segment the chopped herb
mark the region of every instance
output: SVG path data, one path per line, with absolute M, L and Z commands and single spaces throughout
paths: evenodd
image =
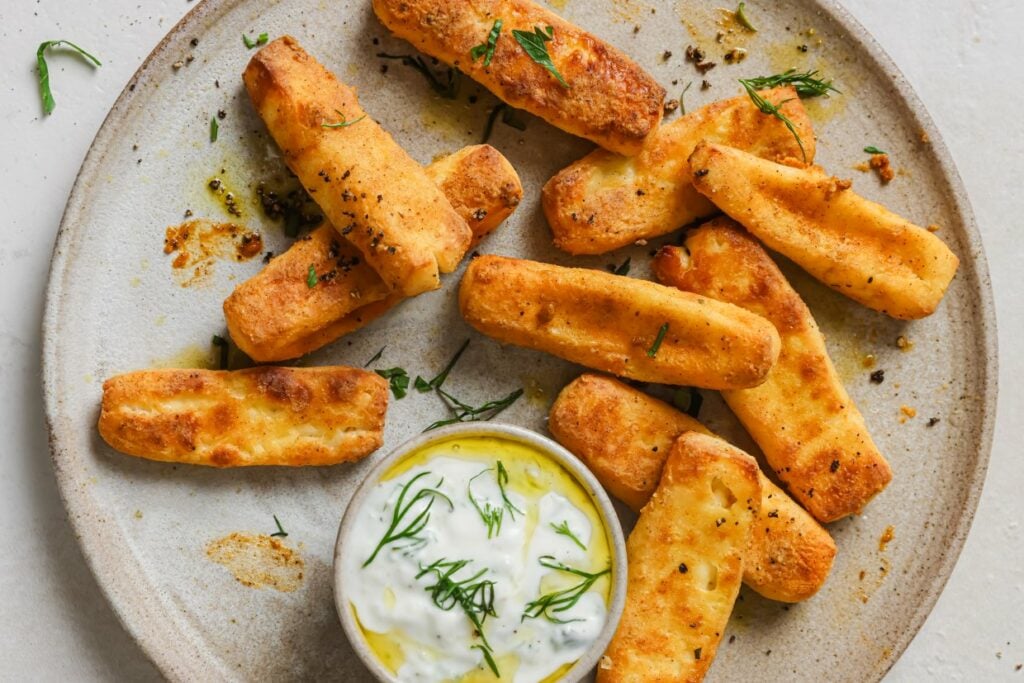
M 509 479 L 509 475 L 502 462 L 498 459 L 497 464 L 497 471 L 496 476 L 499 489 L 503 502 L 504 507 L 508 512 L 514 522 L 516 512 L 525 516 L 525 513 L 512 503 L 508 497 L 505 487 L 508 483 Z
M 442 477 L 434 487 L 424 487 L 418 490 L 406 504 L 405 500 L 413 485 L 421 478 L 430 474 L 426 471 L 418 474 L 402 486 L 393 511 L 389 527 L 369 558 L 363 563 L 363 567 L 370 565 L 384 546 L 407 539 L 413 542 L 419 542 L 423 539 L 418 535 L 425 527 L 429 521 L 431 508 L 437 498 L 445 500 L 454 509 L 451 499 L 437 488 L 444 482 Z M 402 529 L 398 528 L 413 509 L 421 501 L 426 501 L 419 511 Z
M 483 66 L 488 68 L 492 61 L 503 23 L 501 18 L 495 20 L 487 38 L 486 43 L 478 45 L 472 48 L 470 52 L 471 58 L 474 62 L 482 56 L 484 57 Z
M 550 523 L 550 525 L 557 534 L 565 536 L 574 542 L 580 548 L 585 551 L 586 547 L 574 533 L 570 529 L 567 521 L 564 521 L 559 524 Z
M 672 401 L 674 406 L 691 417 L 697 419 L 703 403 L 703 396 L 698 390 L 692 387 L 678 387 L 674 393 Z
M 409 385 L 410 379 L 405 369 L 396 367 L 389 369 L 375 371 L 378 375 L 385 379 L 389 380 L 390 388 L 396 399 L 403 399 L 407 394 L 407 390 Z
M 689 81 L 682 91 L 679 100 L 680 107 L 680 111 L 681 115 L 686 115 L 686 109 L 684 99 L 687 92 L 689 90 L 693 83 L 692 81 Z
M 785 100 L 776 105 L 769 102 L 759 95 L 757 91 L 757 87 L 749 80 L 739 79 L 753 103 L 764 114 L 773 116 L 783 123 L 793 135 L 797 142 L 802 154 L 803 160 L 806 164 L 807 158 L 806 153 L 801 139 L 795 128 L 794 124 L 786 115 L 781 112 L 780 107 L 790 100 Z
M 655 340 L 651 347 L 646 351 L 648 358 L 653 358 L 655 357 L 663 342 L 670 325 L 666 322 L 660 327 Z
M 739 2 L 738 7 L 735 13 L 737 22 L 745 28 L 753 32 L 757 32 L 757 30 L 751 23 L 745 14 L 745 2 Z
M 449 374 L 465 351 L 471 341 L 467 339 L 442 371 L 432 379 L 428 381 L 417 375 L 414 385 L 419 392 L 425 393 L 433 389 L 439 389 L 445 382 Z
M 336 109 L 336 113 L 340 116 L 340 121 L 335 123 L 322 123 L 321 127 L 330 129 L 337 128 L 344 128 L 355 124 L 366 118 L 366 113 L 354 120 L 348 121 L 345 115 L 341 111 Z
M 306 281 L 307 287 L 311 289 L 315 287 L 319 281 L 314 264 L 310 264 L 308 269 Z
M 45 57 L 45 53 L 48 49 L 63 46 L 68 46 L 96 67 L 102 66 L 101 62 L 94 56 L 75 44 L 65 40 L 42 41 L 37 50 L 37 67 L 41 97 L 44 114 L 49 115 L 55 108 L 55 101 L 52 94 L 47 63 Z
M 432 423 L 424 431 L 429 431 L 447 425 L 463 422 L 481 421 L 492 419 L 517 401 L 525 391 L 521 387 L 503 398 L 488 402 L 478 407 L 474 407 L 462 402 L 438 387 L 437 392 L 446 402 L 454 417 Z
M 212 116 L 210 122 L 210 142 L 212 143 L 216 142 L 218 138 L 219 128 L 219 124 L 216 116 Z
M 781 74 L 740 80 L 744 84 L 748 83 L 756 90 L 768 89 L 786 85 L 793 85 L 799 97 L 805 99 L 820 96 L 828 96 L 829 92 L 841 93 L 832 84 L 832 80 L 817 79 L 818 71 L 814 70 L 803 72 L 797 72 L 795 68 L 791 68 Z
M 866 153 L 875 155 L 878 154 L 886 154 L 888 153 L 874 146 L 866 146 L 863 151 Z
M 365 368 L 372 364 L 381 358 L 383 353 L 386 348 L 386 344 L 378 350 L 363 366 Z
M 273 518 L 277 527 L 278 531 L 269 535 L 272 537 L 287 537 L 288 533 L 284 530 L 281 524 L 276 515 L 273 515 Z
M 518 110 L 510 107 L 504 103 L 496 105 L 491 111 L 486 122 L 481 144 L 486 144 L 492 134 L 494 125 L 500 112 L 504 124 L 521 131 L 526 131 L 526 123 L 518 117 Z
M 230 350 L 228 341 L 224 337 L 214 334 L 212 338 L 211 342 L 214 347 L 217 347 L 219 355 L 218 358 L 218 370 L 224 370 L 228 369 L 229 363 L 229 354 Z
M 447 99 L 456 99 L 458 93 L 461 73 L 456 69 L 448 68 L 444 80 L 437 76 L 426 63 L 422 57 L 414 57 L 410 55 L 393 55 L 381 52 L 376 54 L 378 58 L 394 60 L 400 60 L 403 65 L 411 67 L 423 75 L 432 89 L 441 96 Z
M 625 276 L 630 272 L 631 266 L 631 258 L 627 257 L 623 263 L 617 266 L 611 265 L 610 264 L 609 268 L 613 274 Z
M 568 566 L 556 560 L 553 556 L 546 555 L 539 558 L 539 562 L 543 567 L 572 574 L 583 578 L 581 582 L 571 587 L 543 595 L 527 604 L 520 621 L 543 616 L 553 623 L 568 623 L 575 620 L 563 620 L 554 614 L 565 612 L 575 606 L 581 598 L 599 578 L 611 572 L 610 567 L 596 573 L 591 573 Z
M 500 679 L 500 673 L 493 657 L 493 650 L 484 633 L 483 625 L 488 616 L 497 617 L 494 605 L 495 593 L 493 580 L 481 578 L 488 572 L 485 568 L 466 578 L 455 580 L 454 575 L 470 564 L 470 560 L 447 561 L 443 558 L 426 567 L 422 567 L 416 578 L 419 579 L 433 571 L 437 582 L 426 588 L 436 606 L 447 612 L 457 606 L 461 608 L 474 627 L 474 635 L 481 639 L 481 643 L 472 645 L 470 649 L 479 649 L 492 673 Z
M 265 45 L 269 40 L 269 34 L 264 32 L 260 34 L 255 40 L 251 39 L 247 34 L 242 34 L 243 43 L 247 49 L 252 49 L 253 47 Z
M 568 84 L 556 68 L 547 50 L 545 43 L 551 41 L 553 37 L 553 27 L 547 26 L 544 31 L 536 25 L 533 32 L 513 30 L 513 36 L 530 58 L 548 70 L 564 87 L 569 88 Z

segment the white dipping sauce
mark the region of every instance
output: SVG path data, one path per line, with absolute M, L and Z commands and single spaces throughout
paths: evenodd
M 345 546 L 344 566 L 346 590 L 368 645 L 401 681 L 494 680 L 472 620 L 458 603 L 446 610 L 436 605 L 429 588 L 438 582 L 438 571 L 420 572 L 437 561 L 470 561 L 450 576 L 456 583 L 487 569 L 478 580 L 493 581 L 493 612 L 483 618 L 483 632 L 502 680 L 529 683 L 557 678 L 595 642 L 606 622 L 609 573 L 605 573 L 566 611 L 547 610 L 560 624 L 544 615 L 523 618 L 527 605 L 541 596 L 581 585 L 587 577 L 541 565 L 560 563 L 591 575 L 601 573 L 610 566 L 608 542 L 595 505 L 572 476 L 538 449 L 514 441 L 490 437 L 466 437 L 428 446 L 396 466 L 366 497 Z M 383 546 L 368 566 L 363 566 L 389 530 L 402 486 L 424 472 L 408 489 L 403 505 L 407 505 L 422 488 L 434 488 L 449 498 L 428 494 L 418 500 L 395 527 L 402 531 L 433 499 L 427 523 L 414 539 L 404 538 Z M 501 510 L 500 530 L 495 524 L 488 539 L 488 526 L 468 495 L 469 487 L 479 508 Z M 507 505 L 498 484 L 498 460 L 507 471 Z M 586 549 L 552 527 L 566 528 Z

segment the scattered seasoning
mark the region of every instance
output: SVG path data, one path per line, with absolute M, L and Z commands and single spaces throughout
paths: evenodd
M 295 189 L 289 192 L 283 197 L 277 191 L 268 189 L 265 183 L 261 181 L 257 185 L 256 194 L 265 216 L 275 221 L 284 220 L 284 232 L 286 236 L 294 238 L 302 231 L 320 223 L 323 219 L 319 212 L 319 208 L 310 198 L 305 189 Z M 326 182 L 330 182 L 329 178 L 322 176 Z
M 885 376 L 885 369 L 879 369 L 874 371 L 870 375 L 870 381 L 875 384 L 880 384 L 884 382 Z
M 819 73 L 816 69 L 804 72 L 797 72 L 795 68 L 791 68 L 781 74 L 745 79 L 754 89 L 759 90 L 775 88 L 784 85 L 792 85 L 800 98 L 804 99 L 822 96 L 828 96 L 830 92 L 841 94 L 832 84 L 832 79 L 826 80 L 818 77 Z
M 219 126 L 218 121 L 216 116 L 210 118 L 210 142 L 214 144 L 217 140 L 219 131 Z
M 870 168 L 875 170 L 880 179 L 883 184 L 887 184 L 895 177 L 895 173 L 890 164 L 889 156 L 883 152 L 879 154 L 875 154 L 870 158 L 869 163 Z
M 376 373 L 383 378 L 389 380 L 390 388 L 396 399 L 402 399 L 407 395 L 407 391 L 410 381 L 407 371 L 402 368 L 396 367 L 383 370 L 375 370 Z
M 662 55 L 661 57 L 663 61 L 667 61 L 672 57 L 673 53 L 669 50 L 665 50 Z
M 663 108 L 663 113 L 667 115 L 679 109 L 680 105 L 680 101 L 677 99 L 673 99 L 665 101 Z
M 268 33 L 261 33 L 255 40 L 251 39 L 247 34 L 242 34 L 243 43 L 247 49 L 251 49 L 255 47 L 264 45 L 269 41 L 269 37 Z
M 278 531 L 269 535 L 272 537 L 287 537 L 288 533 L 284 530 L 281 524 L 276 515 L 273 515 L 273 518 L 277 527 Z
M 686 47 L 685 56 L 686 60 L 694 64 L 695 67 L 702 75 L 717 65 L 713 62 L 707 61 L 706 55 L 702 49 L 691 45 Z
M 386 345 L 380 348 L 363 366 L 365 368 L 374 363 L 382 357 L 383 353 L 386 348 Z
M 728 641 L 729 644 L 735 643 L 736 637 L 735 635 L 731 635 Z
M 697 419 L 703 403 L 703 396 L 695 387 L 679 387 L 674 391 L 672 402 L 676 408 L 693 418 Z
M 683 89 L 680 95 L 679 99 L 679 103 L 680 111 L 681 115 L 686 115 L 686 109 L 684 99 L 687 92 L 689 90 L 693 83 L 691 80 Z
M 747 51 L 742 48 L 734 48 L 724 55 L 725 61 L 729 63 L 738 63 L 744 60 L 747 55 Z
M 545 44 L 553 39 L 553 26 L 546 26 L 544 30 L 536 26 L 533 33 L 519 30 L 512 30 L 513 36 L 530 58 L 546 69 L 566 88 L 570 87 L 554 65 L 548 52 Z
M 348 121 L 345 115 L 341 111 L 336 109 L 336 113 L 340 116 L 340 122 L 330 123 L 325 122 L 321 124 L 321 127 L 331 129 L 340 128 L 344 128 L 355 124 L 366 118 L 366 113 L 354 120 Z
M 318 278 L 314 264 L 310 264 L 308 269 L 306 281 L 307 287 L 311 289 L 315 287 L 318 282 Z
M 939 423 L 940 419 L 936 417 L 933 417 L 929 418 L 926 424 L 927 427 L 932 427 Z
M 648 358 L 653 358 L 655 357 L 663 342 L 670 325 L 666 322 L 660 327 L 654 342 L 650 348 L 646 351 Z
M 103 65 L 97 58 L 80 47 L 66 40 L 52 40 L 42 42 L 37 49 L 37 68 L 40 92 L 44 114 L 49 116 L 55 108 L 55 101 L 51 92 L 49 73 L 45 55 L 47 49 L 63 46 L 70 47 L 73 51 L 95 67 L 99 67 Z
M 400 60 L 403 65 L 412 68 L 421 74 L 427 81 L 429 86 L 441 97 L 453 100 L 457 97 L 462 74 L 456 69 L 448 68 L 443 77 L 438 77 L 426 63 L 422 57 L 407 55 L 394 55 L 382 52 L 375 55 L 380 59 Z
M 739 2 L 735 15 L 737 23 L 752 32 L 757 32 L 757 30 L 751 23 L 745 13 L 745 2 Z
M 475 62 L 481 56 L 484 58 L 483 67 L 489 67 L 492 61 L 503 23 L 503 19 L 499 18 L 495 20 L 488 36 L 486 42 L 473 47 L 470 52 L 471 59 Z
M 896 345 L 901 351 L 908 352 L 913 349 L 914 343 L 904 336 L 898 336 L 896 341 Z

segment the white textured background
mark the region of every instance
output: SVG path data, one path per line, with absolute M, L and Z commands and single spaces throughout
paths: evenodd
M 98 126 L 131 74 L 170 27 L 194 5 L 185 0 L 0 0 L 0 348 L 0 548 L 0 680 L 151 680 L 159 676 L 121 628 L 84 563 L 61 507 L 50 465 L 40 394 L 40 322 L 49 256 L 64 204 L 79 166 Z M 1001 389 L 995 443 L 987 482 L 975 523 L 954 575 L 921 633 L 889 675 L 888 681 L 1024 681 L 1024 600 L 1024 459 L 1019 428 L 1024 419 L 1024 194 L 1024 3 L 1014 0 L 842 0 L 891 55 L 928 106 L 956 160 L 975 209 L 989 259 L 998 313 Z M 60 57 L 49 60 L 59 106 L 50 120 L 41 121 L 33 56 L 40 41 L 66 37 L 99 54 L 105 65 L 95 73 L 77 60 Z

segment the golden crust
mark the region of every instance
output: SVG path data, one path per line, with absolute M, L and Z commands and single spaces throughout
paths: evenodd
M 470 244 L 471 231 L 419 165 L 369 116 L 344 128 L 323 128 L 324 123 L 338 122 L 342 116 L 352 122 L 365 115 L 354 92 L 305 52 L 293 38 L 286 36 L 267 44 L 252 57 L 242 77 L 253 103 L 282 151 L 287 165 L 295 173 L 328 218 L 357 248 L 390 289 L 409 297 L 439 287 L 439 272 L 451 272 L 458 264 Z
M 387 401 L 387 383 L 375 373 L 347 367 L 292 368 L 261 367 L 231 372 L 189 369 L 167 369 L 133 372 L 112 377 L 104 383 L 99 432 L 107 443 L 123 453 L 153 460 L 219 467 L 270 465 L 328 465 L 360 459 L 381 446 Z
M 712 103 L 661 127 L 636 156 L 629 158 L 604 150 L 596 150 L 557 173 L 543 187 L 542 204 L 557 247 L 572 254 L 599 254 L 668 233 L 717 211 L 713 204 L 695 189 L 691 181 L 687 159 L 700 141 L 705 139 L 743 149 L 760 157 L 787 164 L 804 165 L 800 150 L 792 133 L 776 118 L 762 114 L 745 95 Z M 761 92 L 766 101 L 781 105 L 781 111 L 790 118 L 804 143 L 809 161 L 814 159 L 815 139 L 811 122 L 800 100 L 790 86 Z
M 937 236 L 852 192 L 849 181 L 838 180 L 817 167 L 800 169 L 773 163 L 730 147 L 702 142 L 689 158 L 695 187 L 767 245 L 791 259 L 818 280 L 870 308 L 900 319 L 922 318 L 934 312 L 956 272 L 959 260 Z
M 580 458 L 592 470 L 605 489 L 638 512 L 654 493 L 671 446 L 678 436 L 689 431 L 712 435 L 703 424 L 667 404 L 612 378 L 585 373 L 563 389 L 551 407 L 548 428 L 557 441 Z M 808 513 L 759 471 L 762 496 L 748 551 L 744 555 L 744 583 L 765 597 L 785 602 L 796 602 L 808 599 L 818 591 L 829 575 L 836 551 L 835 543 L 826 530 Z
M 224 311 L 230 336 L 244 352 L 258 362 L 272 362 L 295 358 L 313 351 L 371 322 L 404 299 L 401 295 L 390 292 L 373 268 L 362 259 L 361 253 L 329 224 L 324 224 L 294 244 L 283 254 L 274 259 L 257 275 L 238 286 L 224 303 Z M 441 188 L 446 197 L 471 227 L 476 242 L 495 228 L 516 208 L 522 198 L 522 186 L 512 165 L 495 149 L 486 144 L 464 148 L 426 167 L 427 176 Z M 320 280 L 314 288 L 307 287 L 308 269 L 312 265 Z
M 701 296 L 689 295 L 654 283 L 593 270 L 570 268 L 496 256 L 481 256 L 470 263 L 460 287 L 459 300 L 462 315 L 475 329 L 502 342 L 537 349 L 592 368 L 639 380 L 719 389 L 756 386 L 763 380 L 778 354 L 778 335 L 770 323 L 737 307 Z M 648 355 L 665 323 L 669 326 L 653 358 Z
M 461 70 L 513 107 L 523 109 L 574 135 L 578 135 L 621 154 L 637 154 L 649 134 L 657 129 L 663 113 L 664 89 L 640 67 L 620 51 L 530 0 L 373 0 L 374 11 L 386 27 L 419 50 Z M 561 85 L 552 74 L 532 60 L 513 37 L 512 30 L 534 31 L 534 27 L 553 27 L 553 39 L 545 45 L 556 67 L 570 87 Z M 495 20 L 501 18 L 504 24 L 490 66 L 484 67 L 482 58 L 475 61 L 469 55 L 474 46 L 486 42 Z
M 701 681 L 713 660 L 740 588 L 744 555 L 761 495 L 756 464 L 751 457 L 714 437 L 689 432 L 679 437 L 671 449 L 659 486 L 641 514 L 627 542 L 629 566 L 626 606 L 617 631 L 598 667 L 597 683 L 660 683 Z
M 764 452 L 767 461 L 797 500 L 820 521 L 829 522 L 860 511 L 891 479 L 891 469 L 869 435 L 864 419 L 844 388 L 827 353 L 823 337 L 806 305 L 762 247 L 733 221 L 721 217 L 689 234 L 685 244 L 689 254 L 676 247 L 664 247 L 655 259 L 655 271 L 661 281 L 689 291 L 726 300 L 770 320 L 780 332 L 783 351 L 764 384 L 752 389 L 723 392 L 723 397 Z

